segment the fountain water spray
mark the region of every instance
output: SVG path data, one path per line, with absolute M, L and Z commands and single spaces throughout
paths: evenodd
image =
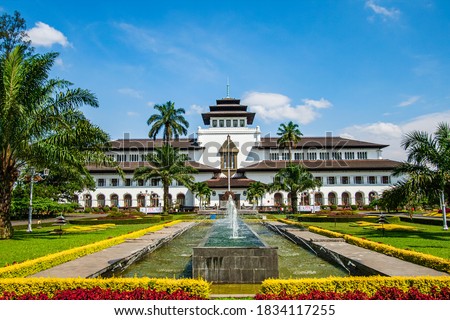
M 232 236 L 230 238 L 235 239 L 239 238 L 238 229 L 239 231 L 237 210 L 236 207 L 231 195 L 229 195 L 226 208 L 226 213 L 230 221 L 230 225 L 232 232 Z

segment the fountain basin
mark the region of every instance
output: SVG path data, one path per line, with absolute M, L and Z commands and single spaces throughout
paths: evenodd
M 215 283 L 259 283 L 268 278 L 278 278 L 278 259 L 277 248 L 273 247 L 198 247 L 193 249 L 192 265 L 193 269 L 193 277 L 196 278 L 200 277 L 208 281 Z
M 265 244 L 251 228 L 240 220 L 238 220 L 239 237 L 234 237 L 227 220 L 223 219 L 216 222 L 212 227 L 210 232 L 204 240 L 201 246 L 193 248 L 192 264 L 193 278 L 200 277 L 208 281 L 215 283 L 259 283 L 268 278 L 278 278 L 278 255 L 276 247 L 270 247 Z

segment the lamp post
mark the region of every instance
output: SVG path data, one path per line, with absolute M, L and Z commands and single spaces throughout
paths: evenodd
M 37 173 L 36 175 L 35 171 L 35 167 L 31 167 L 30 186 L 30 197 L 28 215 L 28 223 L 27 232 L 32 232 L 32 221 L 33 201 L 33 192 L 34 178 L 37 176 L 41 177 L 45 177 L 49 174 L 49 170 L 48 169 L 44 169 L 44 173 L 43 174 Z

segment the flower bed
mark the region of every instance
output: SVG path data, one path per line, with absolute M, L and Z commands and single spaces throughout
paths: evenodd
M 69 299 L 73 300 L 78 299 L 101 299 L 105 300 L 112 299 L 186 299 L 208 299 L 210 292 L 210 284 L 204 280 L 182 279 L 129 278 L 94 279 L 66 278 L 68 279 L 52 278 L 11 278 L 9 279 L 0 279 L 0 299 L 18 299 L 22 300 L 31 299 Z
M 421 297 L 424 299 L 449 299 L 450 289 L 450 277 L 391 277 L 373 276 L 371 277 L 346 277 L 344 278 L 334 277 L 318 279 L 291 279 L 287 280 L 275 279 L 268 279 L 263 282 L 259 294 L 255 297 L 258 299 L 394 299 L 394 297 L 401 299 L 418 299 Z

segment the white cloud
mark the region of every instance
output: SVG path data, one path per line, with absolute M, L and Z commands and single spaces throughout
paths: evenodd
M 359 140 L 368 141 L 389 145 L 390 146 L 383 150 L 383 157 L 388 159 L 399 160 L 406 160 L 406 153 L 401 146 L 401 142 L 405 134 L 415 130 L 425 131 L 431 134 L 434 132 L 439 122 L 446 122 L 450 123 L 450 111 L 444 111 L 446 112 L 441 112 L 424 115 L 410 119 L 403 123 L 399 124 L 384 122 L 371 123 L 360 125 L 356 125 L 342 129 L 339 135 L 341 136 Z
M 388 8 L 379 5 L 373 0 L 370 0 L 366 1 L 365 5 L 372 10 L 375 14 L 380 16 L 384 18 L 384 19 L 389 18 L 393 19 L 397 18 L 400 14 L 400 10 L 393 8 L 388 9 Z
M 130 88 L 121 88 L 117 90 L 119 93 L 127 96 L 135 98 L 140 99 L 143 97 L 141 92 L 137 90 Z
M 398 104 L 398 107 L 406 107 L 411 105 L 415 103 L 420 100 L 421 96 L 413 96 L 407 99 L 408 100 L 403 101 Z
M 50 47 L 54 44 L 59 44 L 64 47 L 70 46 L 71 45 L 68 41 L 66 36 L 61 32 L 50 26 L 42 22 L 36 22 L 35 27 L 27 31 L 27 34 L 31 41 L 33 45 L 38 46 Z
M 319 100 L 307 99 L 303 100 L 303 105 L 292 106 L 290 98 L 282 94 L 272 93 L 251 92 L 244 95 L 242 103 L 249 106 L 251 111 L 258 113 L 258 116 L 262 118 L 265 122 L 270 122 L 274 120 L 292 120 L 301 124 L 308 124 L 320 117 L 320 114 L 317 110 L 331 107 L 332 105 L 329 101 L 323 98 Z
M 131 111 L 128 111 L 127 114 L 127 116 L 132 117 L 140 116 L 139 115 L 139 113 Z
M 198 114 L 204 113 L 206 111 L 205 108 L 202 107 L 198 105 L 194 104 L 190 106 L 190 107 L 186 112 L 187 115 Z

